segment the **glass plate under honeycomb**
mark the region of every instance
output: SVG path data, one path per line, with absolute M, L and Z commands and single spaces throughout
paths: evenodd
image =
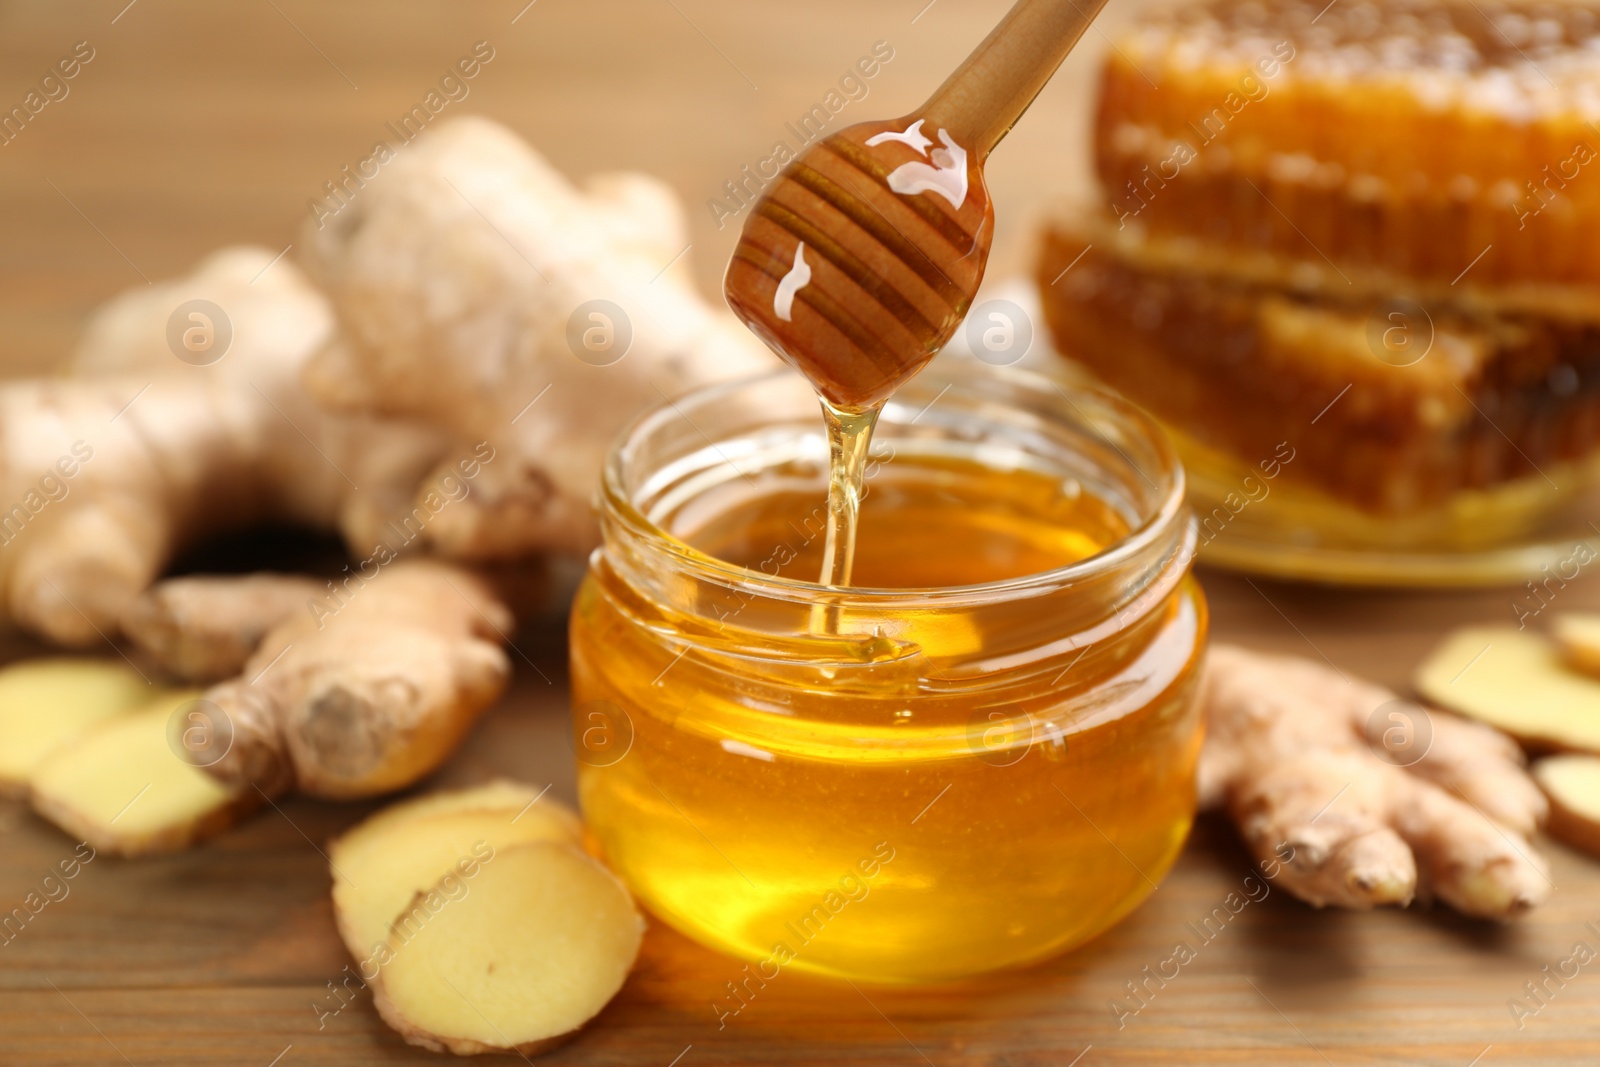
M 1395 587 L 1475 587 L 1516 584 L 1553 575 L 1569 581 L 1585 563 L 1600 558 L 1600 459 L 1548 468 L 1540 474 L 1486 490 L 1460 492 L 1439 509 L 1401 518 L 1370 515 L 1281 476 L 1270 480 L 1230 456 L 1200 444 L 1168 426 L 1189 477 L 1189 498 L 1201 527 L 1197 563 L 1280 579 L 1332 584 Z

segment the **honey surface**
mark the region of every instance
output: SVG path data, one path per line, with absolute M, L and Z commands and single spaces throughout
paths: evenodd
M 1169 867 L 1189 829 L 1200 728 L 1190 695 L 1205 610 L 1189 584 L 1132 629 L 1078 649 L 1018 650 L 1017 634 L 1037 632 L 1043 644 L 1063 635 L 1061 622 L 1019 600 L 993 628 L 960 612 L 897 610 L 876 621 L 862 608 L 842 618 L 849 639 L 762 633 L 765 605 L 695 596 L 691 613 L 643 597 L 603 564 L 592 569 L 573 610 L 572 648 L 582 802 L 597 843 L 650 909 L 668 922 L 751 963 L 747 971 L 730 960 L 728 1012 L 759 999 L 761 987 L 791 968 L 886 982 L 929 981 L 1038 959 L 1092 937 L 1133 908 Z M 898 461 L 869 481 L 856 563 L 860 586 L 920 588 L 1007 580 L 1084 559 L 1126 532 L 1116 511 L 1074 482 L 951 464 L 908 465 Z M 781 474 L 768 483 L 730 482 L 728 505 L 675 516 L 681 534 L 702 549 L 758 570 L 809 580 L 821 549 L 822 516 L 815 485 L 785 487 Z
M 1074 483 L 1030 473 L 1015 473 L 998 480 L 985 468 L 950 463 L 935 470 L 924 464 L 910 484 L 883 477 L 869 481 L 861 507 L 853 585 L 864 588 L 938 588 L 1006 580 L 1058 568 L 1093 555 L 1128 532 L 1127 522 L 1103 501 Z M 682 534 L 699 549 L 717 558 L 789 578 L 812 581 L 821 558 L 820 520 L 825 512 L 809 487 L 777 485 L 750 491 L 735 521 L 706 521 Z M 794 558 L 782 564 L 788 553 L 773 551 L 780 544 L 794 550 Z

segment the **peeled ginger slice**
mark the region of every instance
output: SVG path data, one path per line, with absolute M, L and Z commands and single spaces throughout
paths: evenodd
M 425 798 L 396 806 L 411 809 L 400 813 L 385 809 L 336 840 L 329 849 L 336 920 L 343 941 L 358 961 L 378 955 L 394 921 L 419 892 L 426 891 L 452 870 L 469 881 L 482 864 L 490 863 L 508 846 L 534 841 L 580 842 L 582 829 L 574 812 L 547 798 L 531 804 L 525 798 L 517 807 L 459 808 Z M 470 805 L 474 790 L 445 795 Z M 480 792 L 477 800 L 492 799 L 491 786 Z
M 178 850 L 223 830 L 259 803 L 259 794 L 247 786 L 242 792 L 222 786 L 202 770 L 181 758 L 169 744 L 169 723 L 176 709 L 199 696 L 198 691 L 172 693 L 138 710 L 105 719 L 56 749 L 35 768 L 28 785 L 33 809 L 59 827 L 103 852 L 131 856 Z
M 637 954 L 645 927 L 626 889 L 609 871 L 571 844 L 546 842 L 507 846 L 469 880 L 450 874 L 398 919 L 387 944 L 391 955 L 375 988 L 375 1002 L 383 1019 L 411 1044 L 462 1055 L 511 1049 L 527 1057 L 554 1046 L 592 1019 L 621 988 Z
M 509 809 L 516 812 L 537 801 L 545 793 L 545 788 L 506 778 L 497 778 L 478 785 L 462 788 L 430 791 L 395 802 L 376 812 L 346 834 L 345 838 L 353 839 L 356 831 L 374 831 L 389 824 L 448 812 Z
M 1600 614 L 1588 613 L 1568 613 L 1557 616 L 1554 621 L 1552 631 L 1567 665 L 1576 670 L 1592 675 L 1600 675 Z
M 1600 857 L 1600 758 L 1583 755 L 1563 755 L 1544 759 L 1533 765 L 1532 774 L 1549 799 L 1551 811 L 1548 829 L 1555 838 Z
M 1506 628 L 1469 628 L 1453 632 L 1420 666 L 1415 677 L 1416 688 L 1426 701 L 1495 726 L 1532 748 L 1600 752 L 1600 680 L 1566 667 L 1555 644 L 1534 633 Z
M 127 664 L 83 657 L 56 657 L 22 662 L 0 669 L 0 795 L 24 794 L 29 774 L 52 750 L 101 720 L 136 708 L 152 699 L 152 688 Z

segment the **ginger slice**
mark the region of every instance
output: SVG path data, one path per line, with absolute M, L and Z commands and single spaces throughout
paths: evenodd
M 169 729 L 174 713 L 200 695 L 195 691 L 170 693 L 142 708 L 98 723 L 55 751 L 36 767 L 28 782 L 32 805 L 40 815 L 101 851 L 126 856 L 176 851 L 221 831 L 260 803 L 260 793 L 249 787 L 228 789 L 178 755 L 172 746 Z
M 413 1045 L 462 1055 L 508 1050 L 530 1056 L 559 1044 L 599 1013 L 623 985 L 640 947 L 644 924 L 627 890 L 610 872 L 570 843 L 541 842 L 509 846 L 483 865 L 474 879 L 450 873 L 397 918 L 386 946 L 390 956 L 374 989 L 376 1006 L 385 1021 Z
M 149 700 L 153 690 L 131 667 L 121 663 L 82 657 L 56 657 L 18 663 L 0 670 L 0 795 L 24 795 L 30 773 L 51 751 L 103 719 L 134 709 Z
M 1550 801 L 1551 813 L 1548 829 L 1553 836 L 1587 852 L 1600 857 L 1600 757 L 1570 754 L 1547 758 L 1536 763 L 1532 773 Z
M 1592 675 L 1600 675 L 1600 614 L 1590 613 L 1566 613 L 1557 616 L 1553 623 L 1552 632 L 1568 667 Z
M 389 829 L 391 824 L 412 821 L 436 815 L 460 812 L 510 810 L 515 814 L 535 802 L 544 794 L 545 788 L 507 778 L 496 778 L 474 786 L 452 789 L 438 789 L 398 800 L 375 812 L 343 835 L 337 842 L 355 843 L 366 835 Z
M 582 839 L 577 815 L 553 800 L 509 806 L 441 810 L 439 805 L 412 804 L 414 811 L 398 819 L 383 812 L 338 838 L 329 849 L 336 923 L 346 946 L 358 961 L 379 956 L 391 925 L 417 894 L 426 891 L 452 870 L 468 880 L 508 846 L 533 841 L 555 841 L 576 844 Z M 455 794 L 458 803 L 471 794 Z M 506 791 L 489 787 L 483 794 Z
M 1532 749 L 1600 752 L 1600 682 L 1564 667 L 1557 645 L 1536 634 L 1508 628 L 1468 628 L 1454 632 L 1420 665 L 1413 682 L 1425 699 L 1503 730 Z

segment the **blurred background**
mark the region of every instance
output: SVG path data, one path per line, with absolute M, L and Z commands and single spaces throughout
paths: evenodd
M 294 244 L 325 184 L 370 155 L 376 140 L 398 141 L 391 129 L 481 40 L 494 55 L 438 117 L 477 112 L 510 125 L 573 179 L 612 169 L 644 169 L 668 181 L 685 201 L 693 247 L 689 255 L 704 292 L 716 294 L 741 218 L 718 226 L 708 202 L 747 165 L 766 159 L 787 130 L 882 41 L 893 54 L 833 121 L 837 125 L 903 113 L 921 102 L 1010 6 L 1007 0 L 815 0 L 802 4 L 708 0 L 515 0 L 479 3 L 268 0 L 220 4 L 189 0 L 123 0 L 65 4 L 28 0 L 0 5 L 0 108 L 18 107 L 58 60 L 86 41 L 94 56 L 0 151 L 0 338 L 0 373 L 12 376 L 46 371 L 67 351 L 91 308 L 126 287 L 179 274 L 221 244 L 248 242 L 279 248 Z M 1115 0 L 986 167 L 998 210 L 991 278 L 1021 273 L 1030 262 L 1032 225 L 1042 204 L 1087 183 L 1087 114 L 1092 76 L 1109 32 L 1137 8 L 1130 0 Z

